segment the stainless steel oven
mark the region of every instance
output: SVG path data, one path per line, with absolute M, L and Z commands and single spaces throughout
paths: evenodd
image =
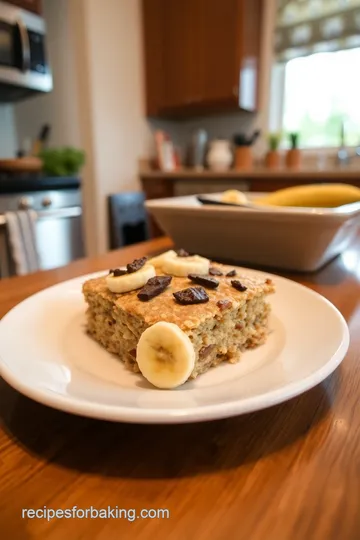
M 31 208 L 35 210 L 38 216 L 36 230 L 41 269 L 49 269 L 65 265 L 74 260 L 85 256 L 84 249 L 82 223 L 81 193 L 79 189 L 65 189 L 0 195 L 0 277 L 6 277 L 15 273 L 7 242 L 4 212 L 14 210 Z
M 52 88 L 52 77 L 47 60 L 45 42 L 45 24 L 42 18 L 12 5 L 0 1 L 0 102 L 10 102 L 20 100 L 34 93 L 41 92 L 49 92 Z

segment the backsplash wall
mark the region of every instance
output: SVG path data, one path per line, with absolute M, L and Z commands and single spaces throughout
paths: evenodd
M 207 132 L 209 142 L 213 139 L 222 138 L 232 140 L 234 134 L 240 132 L 251 133 L 257 124 L 257 115 L 252 113 L 238 112 L 238 113 L 210 116 L 183 121 L 163 123 L 164 128 L 172 138 L 175 144 L 180 147 L 182 157 L 187 147 L 191 141 L 192 135 L 197 129 L 203 129 Z M 161 129 L 162 122 L 159 122 L 158 128 Z M 152 121 L 151 125 L 154 130 L 154 124 Z
M 5 104 L 7 105 L 0 105 L 0 158 L 10 158 L 16 156 L 17 146 L 17 137 L 15 124 L 14 117 L 14 110 L 12 105 Z

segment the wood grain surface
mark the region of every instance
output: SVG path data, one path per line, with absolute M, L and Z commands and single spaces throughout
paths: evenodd
M 316 274 L 289 276 L 322 294 L 337 306 L 347 320 L 351 335 L 350 349 L 342 365 L 321 385 L 290 401 L 263 411 L 226 420 L 188 425 L 160 426 L 120 424 L 81 418 L 45 407 L 22 396 L 0 379 L 0 538 L 6 540 L 148 539 L 193 540 L 360 540 L 360 239 L 357 244 Z M 171 246 L 168 240 L 161 239 L 91 259 L 79 261 L 61 269 L 0 281 L 0 316 L 29 295 L 50 285 L 75 276 L 121 264 L 136 256 L 158 252 Z M 22 509 L 52 508 L 66 509 L 75 506 L 82 509 L 115 507 L 127 509 L 169 509 L 169 519 L 51 519 L 21 519 Z

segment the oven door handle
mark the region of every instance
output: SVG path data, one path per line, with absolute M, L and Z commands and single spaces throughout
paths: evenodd
M 28 33 L 27 29 L 20 18 L 16 23 L 18 27 L 20 39 L 21 51 L 21 71 L 25 72 L 30 70 L 30 45 Z
M 82 215 L 82 210 L 81 206 L 74 206 L 60 209 L 46 210 L 38 211 L 37 214 L 38 219 L 64 219 L 78 217 Z
M 36 213 L 38 219 L 65 219 L 79 217 L 82 215 L 82 210 L 81 206 L 72 206 L 74 207 L 61 208 L 63 209 L 43 210 Z M 6 219 L 4 215 L 0 215 L 0 225 L 5 225 Z

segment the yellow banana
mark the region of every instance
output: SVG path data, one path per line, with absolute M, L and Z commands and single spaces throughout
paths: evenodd
M 351 185 L 338 183 L 340 184 L 317 184 L 296 186 L 283 189 L 270 193 L 256 201 L 257 204 L 264 205 L 305 207 L 335 207 L 360 201 L 360 188 Z

